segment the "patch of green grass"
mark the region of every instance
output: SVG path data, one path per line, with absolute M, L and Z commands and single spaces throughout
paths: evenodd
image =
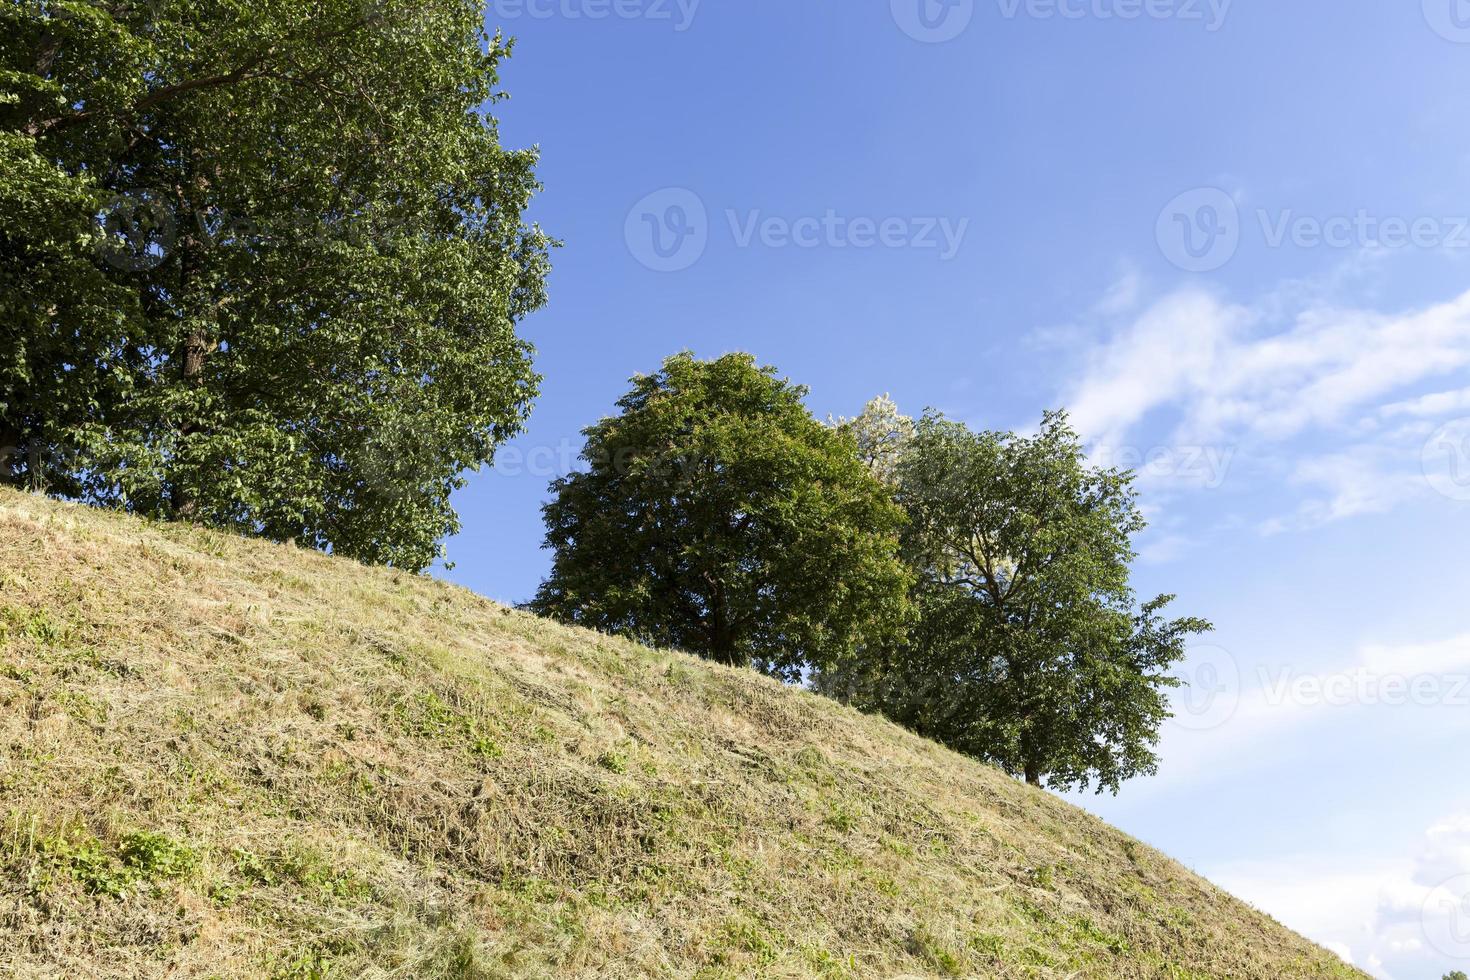
M 117 899 L 125 898 L 143 884 L 186 877 L 198 868 L 198 857 L 191 848 L 162 833 L 142 831 L 124 835 L 114 847 L 81 829 L 65 828 L 49 834 L 35 834 L 33 825 L 28 848 L 48 869 L 66 874 L 90 894 Z
M 719 931 L 723 942 L 715 958 L 720 962 L 727 964 L 737 960 L 752 959 L 758 966 L 767 966 L 778 961 L 783 941 L 781 935 L 750 915 L 741 915 L 728 918 L 722 923 Z M 741 956 L 733 957 L 729 954 L 736 950 Z
M 849 810 L 840 804 L 832 804 L 829 808 L 824 820 L 827 825 L 840 832 L 845 833 L 851 831 L 857 824 L 857 817 Z
M 488 758 L 498 758 L 504 753 L 499 744 L 483 730 L 477 719 L 447 703 L 434 691 L 420 691 L 413 698 L 395 703 L 392 716 L 401 730 L 415 737 L 448 741 L 462 745 L 472 754 Z
M 51 696 L 63 709 L 67 715 L 80 722 L 92 725 L 105 725 L 108 718 L 108 705 L 83 692 L 65 688 L 53 690 Z
M 921 925 L 910 934 L 910 944 L 916 955 L 923 959 L 931 967 L 943 976 L 963 976 L 968 970 L 967 962 L 961 954 L 952 949 L 931 933 L 926 926 Z
M 238 876 L 251 884 L 269 887 L 292 885 L 304 888 L 319 898 L 344 902 L 355 902 L 369 899 L 373 893 L 371 885 L 358 874 L 349 869 L 338 867 L 324 854 L 313 846 L 298 841 L 290 843 L 276 854 L 263 855 L 244 849 L 235 849 L 232 853 L 234 869 Z
M 199 858 L 192 849 L 164 834 L 154 832 L 140 831 L 125 836 L 120 842 L 119 855 L 123 864 L 145 878 L 154 879 L 167 879 L 183 877 L 193 873 L 198 866 Z

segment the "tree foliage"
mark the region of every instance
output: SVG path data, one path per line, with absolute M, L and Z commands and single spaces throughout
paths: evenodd
M 887 487 L 897 485 L 899 465 L 914 435 L 915 427 L 913 420 L 902 414 L 896 402 L 886 394 L 870 400 L 858 416 L 836 420 L 835 425 L 851 436 L 856 444 L 859 456 L 876 478 Z
M 1034 784 L 1117 790 L 1122 780 L 1157 770 L 1153 748 L 1168 712 L 1167 689 L 1180 683 L 1167 672 L 1183 655 L 1187 636 L 1211 628 L 1203 619 L 1162 619 L 1168 595 L 1137 605 L 1128 581 L 1131 536 L 1144 527 L 1129 474 L 1091 468 L 1063 413 L 1051 413 L 1034 437 L 972 430 L 932 413 L 919 421 L 897 467 L 897 494 L 910 519 L 903 536 L 903 555 L 917 575 L 913 595 L 919 618 L 906 643 L 824 675 L 822 685 L 966 753 L 986 759 Z
M 756 665 L 780 676 L 796 677 L 807 664 L 831 663 L 865 646 L 893 642 L 904 619 L 907 578 L 896 552 L 902 513 L 858 458 L 851 436 L 814 420 L 803 404 L 804 391 L 742 353 L 702 362 L 686 352 L 666 360 L 659 373 L 634 378 L 632 390 L 618 402 L 620 413 L 585 430 L 585 470 L 556 481 L 545 514 L 555 565 L 531 606 L 544 614 L 667 647 L 682 648 L 731 665 Z
M 543 302 L 548 240 L 521 217 L 536 187 L 532 152 L 504 149 L 484 106 L 494 101 L 508 43 L 485 35 L 479 4 L 462 0 L 261 0 L 251 2 L 21 0 L 0 12 L 0 321 L 0 446 L 9 478 L 56 494 L 327 547 L 366 560 L 422 568 L 457 524 L 448 494 L 522 424 L 539 384 L 515 323 Z

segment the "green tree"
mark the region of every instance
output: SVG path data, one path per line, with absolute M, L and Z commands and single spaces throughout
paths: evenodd
M 1470 977 L 1467 977 L 1466 973 L 1462 971 L 1454 971 L 1444 976 L 1443 980 L 1470 980 Z
M 485 33 L 480 6 L 468 0 L 190 0 L 20 0 L 0 12 L 0 250 L 0 478 L 84 500 L 311 544 L 370 561 L 421 568 L 458 524 L 448 499 L 464 471 L 490 460 L 496 446 L 521 428 L 539 382 L 515 324 L 543 302 L 549 240 L 521 218 L 536 188 L 533 152 L 503 149 L 486 106 L 498 99 L 498 71 L 511 45 Z
M 905 620 L 907 576 L 896 552 L 902 513 L 858 458 L 852 437 L 816 421 L 802 403 L 806 391 L 740 353 L 705 362 L 685 353 L 666 359 L 659 373 L 636 377 L 617 414 L 585 429 L 584 470 L 553 482 L 554 500 L 546 506 L 547 546 L 555 551 L 554 567 L 530 607 L 543 614 L 658 645 L 686 649 L 728 665 L 754 665 L 776 675 L 795 679 L 807 664 L 832 664 L 867 644 L 893 642 Z
M 822 677 L 823 686 L 963 752 L 985 759 L 1035 785 L 1117 790 L 1123 779 L 1156 771 L 1157 732 L 1169 713 L 1166 691 L 1180 682 L 1168 671 L 1183 655 L 1187 636 L 1211 629 L 1203 619 L 1162 619 L 1168 595 L 1137 605 L 1128 583 L 1132 535 L 1144 528 L 1129 474 L 1087 466 L 1082 446 L 1061 413 L 1050 413 L 1035 437 L 972 430 L 932 413 L 920 420 L 898 466 L 898 498 L 909 515 L 902 551 L 918 575 L 913 595 L 919 619 L 906 644 Z

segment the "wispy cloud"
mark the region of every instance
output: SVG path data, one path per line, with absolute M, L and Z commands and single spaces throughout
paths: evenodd
M 1403 980 L 1439 976 L 1453 968 L 1466 969 L 1470 959 L 1470 907 L 1464 904 L 1470 885 L 1470 812 L 1452 813 L 1429 827 L 1417 842 L 1398 855 L 1297 854 L 1266 860 L 1231 863 L 1203 869 L 1211 880 L 1383 980 Z
M 1151 445 L 1229 448 L 1238 472 L 1251 474 L 1261 507 L 1276 512 L 1256 522 L 1265 533 L 1304 529 L 1355 516 L 1387 511 L 1429 492 L 1421 462 L 1428 420 L 1470 411 L 1470 387 L 1421 393 L 1423 387 L 1470 374 L 1470 293 L 1425 308 L 1394 313 L 1329 304 L 1315 291 L 1292 282 L 1254 303 L 1233 302 L 1217 292 L 1189 285 L 1140 303 L 1143 288 L 1129 272 L 1093 311 L 1140 309 L 1137 313 L 1100 318 L 1102 338 L 1085 347 L 1073 377 L 1062 388 L 1076 425 L 1100 456 L 1117 455 L 1118 448 Z M 1173 491 L 1191 489 L 1189 480 L 1155 480 Z
M 1439 740 L 1447 729 L 1462 731 L 1470 727 L 1470 632 L 1434 640 L 1364 644 L 1330 666 L 1310 668 L 1288 663 L 1241 664 L 1224 648 L 1207 645 L 1184 663 L 1180 672 L 1187 685 L 1175 695 L 1175 718 L 1164 727 L 1161 749 L 1164 762 L 1159 777 L 1139 785 L 1139 793 L 1165 792 L 1174 787 L 1265 766 L 1283 758 L 1279 750 L 1302 743 L 1301 732 L 1314 728 L 1355 729 L 1365 724 L 1365 712 L 1374 712 L 1372 723 L 1385 739 L 1410 748 L 1423 736 Z
M 1387 404 L 1381 410 L 1381 414 L 1388 418 L 1407 416 L 1422 418 L 1434 418 L 1460 412 L 1470 412 L 1470 387 L 1456 390 L 1432 393 L 1415 399 Z

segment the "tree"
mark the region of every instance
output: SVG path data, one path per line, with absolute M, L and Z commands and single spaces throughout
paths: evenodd
M 1467 977 L 1466 973 L 1462 971 L 1454 971 L 1444 976 L 1443 980 L 1470 980 L 1470 977 Z
M 553 482 L 554 499 L 545 507 L 547 546 L 555 551 L 553 568 L 530 607 L 541 613 L 657 645 L 684 649 L 728 665 L 756 666 L 792 680 L 809 664 L 833 663 L 866 644 L 893 642 L 903 624 L 908 579 L 896 551 L 902 513 L 858 458 L 851 436 L 818 423 L 802 404 L 806 392 L 742 353 L 702 362 L 686 352 L 667 359 L 657 374 L 634 377 L 632 390 L 617 403 L 622 412 L 584 430 L 586 470 Z
M 1186 637 L 1212 628 L 1203 619 L 1162 619 L 1168 595 L 1137 605 L 1128 583 L 1131 536 L 1144 527 L 1129 474 L 1088 467 L 1079 441 L 1061 413 L 1049 413 L 1035 437 L 970 430 L 937 414 L 923 417 L 898 467 L 898 498 L 909 515 L 902 552 L 917 574 L 913 597 L 919 619 L 907 642 L 881 656 L 823 677 L 822 685 L 957 749 L 992 762 L 1035 785 L 1117 790 L 1123 779 L 1156 771 L 1155 747 L 1162 722 L 1169 716 L 1166 689 L 1179 685 L 1168 669 L 1183 657 Z
M 885 394 L 869 401 L 860 414 L 852 419 L 838 419 L 833 424 L 851 435 L 857 445 L 859 456 L 878 480 L 886 486 L 895 486 L 898 479 L 898 467 L 915 431 L 914 421 L 900 412 L 895 401 Z
M 504 149 L 488 112 L 510 43 L 485 35 L 480 6 L 467 0 L 261 0 L 247 4 L 153 0 L 143 3 L 39 0 L 6 6 L 0 52 L 0 205 L 7 217 L 0 234 L 0 478 L 91 502 L 307 543 L 366 560 L 421 569 L 458 524 L 448 496 L 523 424 L 539 382 L 515 324 L 543 303 L 549 239 L 521 220 L 536 185 L 532 152 Z

